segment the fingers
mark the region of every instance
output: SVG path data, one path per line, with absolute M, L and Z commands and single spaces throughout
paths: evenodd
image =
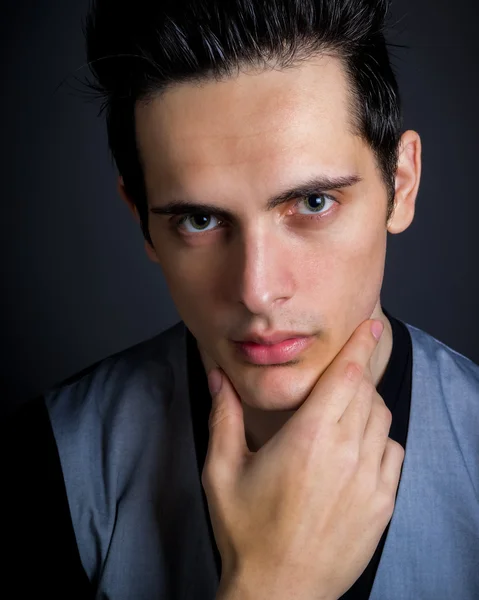
M 209 419 L 209 444 L 202 477 L 204 485 L 210 478 L 223 480 L 228 477 L 234 477 L 236 469 L 241 463 L 248 450 L 245 435 L 242 405 L 240 399 L 228 378 L 222 370 L 216 368 L 210 371 L 208 378 L 212 399 L 212 407 Z M 219 376 L 220 387 L 218 391 L 214 390 L 215 377 L 217 381 Z
M 380 482 L 384 487 L 385 491 L 393 497 L 395 497 L 397 492 L 398 487 L 405 455 L 405 449 L 397 442 L 389 438 L 388 437 L 385 451 L 382 459 L 380 471 Z
M 364 469 L 375 474 L 379 485 L 390 497 L 394 497 L 399 483 L 400 474 L 405 452 L 401 445 L 388 437 L 392 421 L 392 414 L 377 391 L 373 396 L 370 415 L 366 425 L 360 451 Z
M 365 463 L 367 463 L 367 468 L 379 474 L 382 458 L 385 450 L 392 421 L 392 414 L 385 404 L 381 396 L 380 396 L 375 389 L 372 395 L 370 415 L 365 427 L 361 448 L 361 454 Z
M 324 373 L 319 379 L 309 396 L 290 421 L 318 422 L 318 418 L 323 422 L 337 423 L 358 391 L 362 380 L 367 374 L 369 370 L 369 362 L 373 353 L 377 346 L 379 338 L 374 336 L 372 325 L 379 322 L 382 333 L 382 322 L 374 320 L 367 320 L 357 328 Z
M 376 391 L 371 374 L 367 372 L 360 383 L 358 391 L 345 410 L 338 423 L 342 430 L 344 439 L 355 440 L 358 446 L 362 445 L 364 433 L 369 419 L 373 403 L 373 397 Z
M 382 321 L 369 319 L 360 325 L 353 333 L 335 359 L 332 364 L 348 362 L 359 366 L 363 372 L 369 368 L 369 364 L 371 357 L 377 346 L 384 327 Z

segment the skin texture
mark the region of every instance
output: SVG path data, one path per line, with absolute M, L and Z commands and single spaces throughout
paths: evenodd
M 386 327 L 370 362 L 374 383 L 380 382 L 392 350 L 392 327 L 379 307 L 388 233 L 403 232 L 413 220 L 421 168 L 421 146 L 418 134 L 409 130 L 402 135 L 396 182 L 395 211 L 387 224 L 387 193 L 371 148 L 352 131 L 348 82 L 339 59 L 326 56 L 312 58 L 293 69 L 243 73 L 223 82 L 176 84 L 148 103 L 136 105 L 137 140 L 144 171 L 149 207 L 161 207 L 173 200 L 180 199 L 227 209 L 235 215 L 231 223 L 222 223 L 213 214 L 205 231 L 194 231 L 200 221 L 188 220 L 176 230 L 172 222 L 180 218 L 150 213 L 149 228 L 154 247 L 145 242 L 147 255 L 161 266 L 178 312 L 198 342 L 206 371 L 216 364 L 225 371 L 242 400 L 248 442 L 252 450 L 261 447 L 306 399 L 316 382 L 362 321 L 378 317 Z M 239 358 L 231 340 L 240 338 L 253 331 L 266 334 L 286 330 L 315 336 L 314 343 L 290 364 L 258 366 Z M 321 219 L 305 198 L 297 198 L 267 211 L 267 199 L 311 177 L 324 176 L 359 175 L 362 181 L 344 189 L 320 190 L 325 203 Z M 120 192 L 138 219 L 137 211 L 119 179 Z

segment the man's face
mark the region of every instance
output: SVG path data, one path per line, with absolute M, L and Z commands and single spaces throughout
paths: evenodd
M 154 249 L 180 316 L 198 341 L 200 349 L 225 370 L 244 402 L 253 407 L 274 410 L 292 410 L 302 404 L 315 382 L 360 323 L 380 312 L 379 298 L 385 262 L 387 193 L 370 147 L 352 132 L 348 85 L 339 60 L 327 57 L 313 59 L 294 69 L 241 75 L 223 82 L 212 81 L 201 85 L 179 84 L 136 111 L 137 136 L 144 172 L 150 210 L 178 201 L 209 205 L 232 215 L 225 220 L 213 212 L 182 217 L 150 213 L 149 227 Z M 254 354 L 245 355 L 235 342 L 254 333 L 267 335 L 285 331 L 312 337 L 304 350 L 282 363 L 280 355 L 263 354 L 263 364 L 258 364 Z M 267 209 L 268 200 L 312 180 L 350 180 L 350 185 L 314 190 Z

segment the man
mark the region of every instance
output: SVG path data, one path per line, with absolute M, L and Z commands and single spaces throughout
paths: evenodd
M 403 232 L 413 220 L 421 168 L 421 143 L 416 131 L 400 132 L 399 96 L 382 33 L 388 2 L 380 0 L 179 1 L 174 3 L 138 1 L 129 5 L 97 0 L 87 23 L 88 59 L 105 102 L 109 141 L 119 172 L 119 191 L 142 227 L 147 255 L 161 267 L 182 321 L 160 335 L 105 360 L 51 390 L 15 416 L 4 433 L 6 464 L 9 563 L 4 575 L 22 597 L 43 592 L 47 597 L 146 598 L 392 598 L 477 598 L 479 594 L 479 438 L 479 367 L 432 337 L 390 315 L 379 302 L 388 235 Z

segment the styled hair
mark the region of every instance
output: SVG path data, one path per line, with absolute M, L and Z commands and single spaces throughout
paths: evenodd
M 141 162 L 136 143 L 134 114 L 135 104 L 155 97 L 170 86 L 180 82 L 200 83 L 209 79 L 221 80 L 248 69 L 291 68 L 314 56 L 326 54 L 340 58 L 350 84 L 351 119 L 355 133 L 368 143 L 374 153 L 388 196 L 388 220 L 393 209 L 401 120 L 400 98 L 396 79 L 391 67 L 385 36 L 385 22 L 391 0 L 139 0 L 118 2 L 114 0 L 94 0 L 87 15 L 84 29 L 87 48 L 87 59 L 93 78 L 87 84 L 103 99 L 100 114 L 105 111 L 109 146 L 126 189 L 138 211 L 144 237 L 152 245 L 148 229 L 148 209 Z

